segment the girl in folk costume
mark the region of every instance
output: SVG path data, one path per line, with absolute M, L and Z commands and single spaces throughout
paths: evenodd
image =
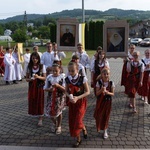
M 63 107 L 64 109 L 65 99 L 65 79 L 64 74 L 62 74 L 60 73 L 61 69 L 59 65 L 57 64 L 53 64 L 52 67 L 53 74 L 48 75 L 46 81 L 44 88 L 44 90 L 48 92 L 47 102 L 46 109 L 46 115 L 50 117 L 53 122 L 53 126 L 51 127 L 51 131 L 54 132 L 56 132 L 56 134 L 60 134 L 61 132 L 62 113 Z
M 96 87 L 97 77 L 101 74 L 101 70 L 106 67 L 109 68 L 109 63 L 106 58 L 105 56 L 105 52 L 104 51 L 100 51 L 100 53 L 99 51 L 96 59 L 93 65 L 92 64 L 91 73 L 91 87 L 95 88 L 94 89 L 94 93 L 96 96 Z
M 26 53 L 23 55 L 24 59 L 24 76 L 26 76 L 27 68 L 30 60 L 31 52 L 30 54 L 30 49 L 26 48 Z
M 73 55 L 72 58 L 73 59 L 69 62 L 73 62 L 77 63 L 78 67 L 78 73 L 82 76 L 88 77 L 86 75 L 84 66 L 80 63 L 79 64 L 79 59 L 78 55 Z M 69 102 L 69 98 L 67 97 L 66 97 L 66 104 L 67 106 Z M 67 74 L 68 77 L 70 75 L 68 71 Z
M 73 55 L 71 61 L 69 62 L 73 62 L 77 63 L 78 67 L 78 73 L 82 76 L 83 76 L 87 77 L 85 71 L 84 67 L 80 62 L 79 64 L 79 59 L 78 55 Z M 69 72 L 66 74 L 69 75 Z
M 108 138 L 108 134 L 107 132 L 108 126 L 111 110 L 112 100 L 112 96 L 114 96 L 114 90 L 115 86 L 113 82 L 109 80 L 110 76 L 110 70 L 108 68 L 104 68 L 103 70 L 102 68 L 100 79 L 97 81 L 96 86 L 96 93 L 97 99 L 96 106 L 94 114 L 94 119 L 95 117 L 96 123 L 97 131 L 104 130 L 104 136 L 103 136 L 105 139 Z
M 11 49 L 7 47 L 6 49 L 6 53 L 4 57 L 5 71 L 4 76 L 4 80 L 5 80 L 7 85 L 11 84 L 11 81 L 13 81 L 13 83 L 16 83 L 16 78 L 14 64 L 15 66 L 16 61 L 12 55 L 12 50 Z
M 121 86 L 124 86 L 125 88 L 125 94 L 129 93 L 127 91 L 128 87 L 126 86 L 127 82 L 128 73 L 126 69 L 127 67 L 127 62 L 132 61 L 133 60 L 133 56 L 132 56 L 135 49 L 135 45 L 131 44 L 129 48 L 128 55 L 126 59 L 124 59 L 124 62 L 122 70 L 121 82 Z
M 137 112 L 136 107 L 135 95 L 138 90 L 138 88 L 142 86 L 143 80 L 144 65 L 140 60 L 139 62 L 139 57 L 140 53 L 137 51 L 138 52 L 133 52 L 133 57 L 134 57 L 133 61 L 128 62 L 127 65 L 128 78 L 127 79 L 128 95 L 128 96 L 130 99 L 130 107 L 133 108 L 133 112 L 135 113 Z
M 80 132 L 83 131 L 83 135 L 86 140 L 87 136 L 87 131 L 85 126 L 83 122 L 83 120 L 86 110 L 87 105 L 87 101 L 86 96 L 88 96 L 90 93 L 89 86 L 88 88 L 87 78 L 83 76 L 81 76 L 78 72 L 78 64 L 74 62 L 70 62 L 68 65 L 68 70 L 70 75 L 69 75 L 65 78 L 66 84 L 66 96 L 69 97 L 69 105 L 68 103 L 69 109 L 69 123 L 70 135 L 77 138 L 77 140 L 73 146 L 74 147 L 79 147 L 79 146 L 81 143 L 81 139 Z
M 16 80 L 21 81 L 22 79 L 23 70 L 22 67 L 21 63 L 19 62 L 19 58 L 18 54 L 19 56 L 18 52 L 18 48 L 15 48 L 13 54 L 12 54 L 16 61 L 14 68 L 15 67 Z
M 0 74 L 3 78 L 5 69 L 4 61 L 4 57 L 3 46 L 0 46 Z
M 97 58 L 99 52 L 102 51 L 102 47 L 100 46 L 98 46 L 96 51 L 94 55 L 92 57 L 90 61 L 90 69 L 93 67 L 94 63 Z
M 29 63 L 27 70 L 26 77 L 26 81 L 29 82 L 28 95 L 28 114 L 33 116 L 37 116 L 39 117 L 38 126 L 42 126 L 42 121 L 44 113 L 44 89 L 43 91 L 44 82 L 46 78 L 46 70 L 44 65 L 40 64 L 40 57 L 38 53 L 37 52 L 33 52 L 31 55 Z
M 141 60 L 144 64 L 145 67 L 143 81 L 142 86 L 139 88 L 138 93 L 138 94 L 142 96 L 143 99 L 144 97 L 144 101 L 147 105 L 148 103 L 148 98 L 147 100 L 148 91 L 150 87 L 149 86 L 149 82 L 148 84 L 149 80 L 150 68 L 150 49 L 146 49 L 148 50 L 145 50 L 145 58 L 144 58 Z

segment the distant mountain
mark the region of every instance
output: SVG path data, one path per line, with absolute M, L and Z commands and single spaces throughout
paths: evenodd
M 89 10 L 85 10 L 85 16 L 86 20 L 92 19 L 107 18 L 119 18 L 136 19 L 140 19 L 138 20 L 146 19 L 150 19 L 150 11 L 132 10 L 125 10 L 113 8 L 106 11 Z M 27 14 L 27 18 L 28 22 L 32 20 L 43 20 L 45 16 L 46 17 L 57 18 L 55 19 L 62 17 L 75 17 L 79 19 L 83 18 L 82 17 L 82 9 L 75 9 L 71 10 L 64 10 L 60 12 L 57 12 L 49 14 L 43 15 L 45 14 Z M 24 17 L 24 15 L 18 15 L 13 17 L 1 20 L 0 19 L 0 23 L 5 23 L 13 21 L 23 21 Z
M 6 18 L 8 19 L 4 19 L 0 20 L 0 23 L 6 23 L 14 21 L 18 22 L 23 21 L 24 17 L 24 15 L 17 15 L 17 16 Z M 42 18 L 46 15 L 38 14 L 27 14 L 27 19 L 29 20 L 33 20 L 41 18 Z

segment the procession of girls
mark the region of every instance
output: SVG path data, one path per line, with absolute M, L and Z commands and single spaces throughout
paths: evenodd
M 96 54 L 92 57 L 91 64 L 88 56 L 84 50 L 82 45 L 80 42 L 77 46 L 78 51 L 73 54 L 71 59 L 68 65 L 68 71 L 65 76 L 61 63 L 61 59 L 65 58 L 64 52 L 57 51 L 57 44 L 49 42 L 47 44 L 47 50 L 41 57 L 41 61 L 37 52 L 32 52 L 27 70 L 26 81 L 29 82 L 28 97 L 28 103 L 29 107 L 28 112 L 31 115 L 39 117 L 38 126 L 42 126 L 44 122 L 42 122 L 44 114 L 52 119 L 51 131 L 57 134 L 61 134 L 62 130 L 61 124 L 62 120 L 62 114 L 64 107 L 68 106 L 69 110 L 68 112 L 69 126 L 70 135 L 76 138 L 76 141 L 73 145 L 73 147 L 79 147 L 82 141 L 81 136 L 82 131 L 84 139 L 87 139 L 88 133 L 85 123 L 83 121 L 84 116 L 86 112 L 87 104 L 87 96 L 91 93 L 88 85 L 88 80 L 86 76 L 87 67 L 90 67 L 91 71 L 91 87 L 93 87 L 96 101 L 95 109 L 93 113 L 96 123 L 96 127 L 97 131 L 104 130 L 103 137 L 104 139 L 108 138 L 108 132 L 107 132 L 111 110 L 112 102 L 112 97 L 114 94 L 114 90 L 115 86 L 113 81 L 110 80 L 110 76 L 109 63 L 105 56 L 105 53 L 100 46 L 97 49 Z M 145 96 L 142 89 L 140 91 L 140 87 L 144 86 L 143 82 L 146 82 L 143 80 L 144 64 L 138 60 L 139 52 L 135 52 L 132 54 L 134 58 L 132 62 L 131 60 L 124 64 L 126 70 L 123 70 L 124 75 L 130 82 L 130 86 L 128 82 L 121 84 L 130 87 L 130 91 L 126 91 L 130 99 L 130 104 L 132 105 L 134 112 L 136 112 L 135 99 L 135 94 L 137 91 L 142 93 L 141 96 L 148 97 L 148 90 Z M 48 92 L 47 98 L 47 102 L 44 113 L 44 91 Z

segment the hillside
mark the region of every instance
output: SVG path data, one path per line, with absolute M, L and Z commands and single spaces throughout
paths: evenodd
M 107 18 L 105 19 L 115 18 L 119 18 L 136 19 L 141 20 L 146 19 L 150 19 L 150 11 L 131 10 L 125 10 L 113 8 L 106 11 L 89 10 L 85 10 L 85 16 L 86 20 L 93 19 L 97 19 L 102 18 L 100 19 Z M 43 20 L 45 16 L 46 17 L 57 18 L 55 19 L 62 17 L 75 17 L 79 19 L 81 19 L 82 15 L 82 9 L 75 9 L 71 10 L 64 10 L 60 12 L 57 12 L 45 15 L 43 14 L 27 14 L 27 17 L 28 21 L 33 20 Z M 5 23 L 13 21 L 23 21 L 24 16 L 22 15 L 18 15 L 13 17 L 1 20 L 0 19 L 0 23 Z

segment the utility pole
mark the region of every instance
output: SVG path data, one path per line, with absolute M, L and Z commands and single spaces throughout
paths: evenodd
M 24 17 L 23 22 L 24 22 L 24 26 L 27 27 L 27 17 L 26 10 L 24 13 Z
M 85 23 L 85 15 L 84 4 L 84 0 L 82 0 L 82 23 Z

